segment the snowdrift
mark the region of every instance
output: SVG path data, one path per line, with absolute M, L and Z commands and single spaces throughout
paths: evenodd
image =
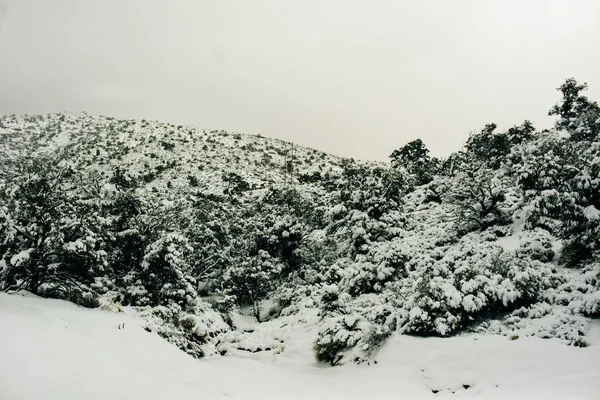
M 398 335 L 392 336 L 371 363 L 330 368 L 315 363 L 309 349 L 305 352 L 284 352 L 271 362 L 233 357 L 211 357 L 197 361 L 153 333 L 142 329 L 143 322 L 123 313 L 114 313 L 85 309 L 64 301 L 43 299 L 28 295 L 0 295 L 0 400 L 43 399 L 47 400 L 190 399 L 401 399 L 468 398 L 491 399 L 598 399 L 600 394 L 600 327 L 596 321 L 591 332 L 592 346 L 585 348 L 566 346 L 558 341 L 535 338 L 509 339 L 505 337 L 472 335 L 450 338 L 420 338 Z M 299 332 L 296 340 L 303 341 L 305 333 Z

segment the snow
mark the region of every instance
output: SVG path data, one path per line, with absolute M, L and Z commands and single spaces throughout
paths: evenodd
M 258 190 L 283 182 L 282 166 L 289 143 L 277 139 L 220 130 L 211 130 L 151 121 L 118 120 L 113 118 L 83 113 L 62 113 L 40 116 L 0 116 L 0 154 L 50 154 L 69 147 L 77 156 L 70 159 L 75 170 L 96 170 L 106 177 L 116 164 L 135 174 L 143 174 L 165 167 L 142 191 L 159 190 L 163 195 L 160 200 L 166 208 L 172 198 L 165 196 L 182 190 L 189 194 L 188 176 L 192 175 L 198 178 L 204 192 L 220 193 L 224 187 L 223 173 L 234 172 L 251 184 L 256 184 Z M 340 172 L 341 158 L 312 149 L 294 145 L 294 177 L 315 172 L 322 174 L 333 171 Z M 356 161 L 364 165 L 384 165 L 384 163 Z M 176 146 L 171 151 L 163 147 L 162 142 Z M 167 187 L 169 181 L 173 188 Z
M 0 356 L 0 400 L 13 400 L 41 398 L 46 400 L 145 399 L 289 399 L 395 399 L 469 398 L 490 399 L 596 399 L 600 390 L 600 324 L 594 323 L 592 338 L 596 345 L 584 348 L 563 345 L 559 341 L 528 338 L 509 340 L 505 337 L 472 335 L 449 338 L 420 338 L 397 335 L 389 339 L 376 358 L 377 364 L 348 365 L 334 368 L 322 366 L 313 361 L 309 348 L 302 352 L 285 350 L 271 360 L 257 360 L 232 357 L 215 357 L 197 360 L 185 354 L 155 334 L 142 329 L 143 322 L 127 314 L 85 309 L 66 302 L 27 296 L 0 294 Z M 306 343 L 307 332 L 301 329 L 286 340 Z
M 29 260 L 30 256 L 30 253 L 35 249 L 28 249 L 23 251 L 10 258 L 10 264 L 13 265 L 18 265 Z
M 585 217 L 590 220 L 595 220 L 600 219 L 600 212 L 595 206 L 591 205 L 583 209 L 584 215 Z
M 514 251 L 518 249 L 522 242 L 522 235 L 524 231 L 525 219 L 526 211 L 522 211 L 517 214 L 515 219 L 513 220 L 512 231 L 512 235 L 507 236 L 496 239 L 496 243 L 505 251 Z

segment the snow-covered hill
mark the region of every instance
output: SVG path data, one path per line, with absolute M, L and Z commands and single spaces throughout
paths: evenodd
M 600 392 L 600 346 L 581 348 L 565 346 L 556 341 L 528 338 L 513 340 L 498 336 L 467 336 L 444 339 L 398 336 L 391 338 L 378 355 L 376 364 L 349 365 L 331 369 L 316 364 L 309 353 L 282 354 L 276 361 L 215 357 L 198 360 L 188 356 L 156 335 L 143 329 L 144 322 L 126 314 L 84 309 L 64 301 L 43 299 L 32 296 L 0 294 L 0 400 L 44 399 L 48 400 L 191 399 L 361 399 L 421 399 L 454 398 L 530 400 L 541 399 L 595 400 Z M 600 340 L 600 326 L 595 324 L 594 341 Z
M 104 383 L 107 369 L 120 388 L 129 384 L 151 396 L 208 389 L 207 396 L 328 398 L 372 398 L 474 396 L 485 398 L 588 398 L 598 384 L 598 322 L 600 306 L 600 106 L 577 94 L 586 88 L 569 79 L 560 89 L 564 100 L 551 110 L 558 116 L 555 130 L 536 131 L 528 120 L 501 133 L 492 123 L 471 136 L 463 149 L 444 160 L 433 157 L 419 139 L 392 151 L 390 166 L 347 160 L 266 138 L 144 121 L 123 121 L 81 114 L 0 117 L 0 198 L 0 291 L 26 291 L 47 298 L 63 299 L 87 307 L 113 311 L 112 315 L 36 298 L 1 296 L 3 342 L 10 360 L 23 360 L 31 369 L 7 369 L 8 383 L 52 371 L 41 384 L 62 390 L 89 390 L 98 375 Z M 64 379 L 74 374 L 86 386 L 69 386 Z M 68 363 L 54 366 L 67 347 Z M 183 353 L 207 359 L 194 364 Z M 225 381 L 243 373 L 234 386 Z M 334 371 L 315 364 L 341 366 Z
M 2 163 L 18 156 L 45 153 L 61 154 L 68 163 L 79 169 L 96 169 L 105 177 L 109 175 L 112 167 L 118 165 L 134 175 L 142 176 L 147 189 L 163 193 L 189 191 L 191 180 L 197 181 L 200 189 L 219 193 L 222 188 L 222 175 L 232 172 L 237 173 L 256 189 L 291 181 L 297 183 L 300 176 L 318 172 L 325 175 L 329 172 L 338 173 L 343 159 L 316 150 L 298 146 L 276 139 L 217 130 L 204 130 L 189 126 L 176 125 L 154 121 L 118 120 L 113 118 L 80 113 L 61 113 L 44 115 L 0 116 L 0 153 L 10 155 Z M 291 165 L 288 176 L 284 176 L 284 165 L 286 161 Z

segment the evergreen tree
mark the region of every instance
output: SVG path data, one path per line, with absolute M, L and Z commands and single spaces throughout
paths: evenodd
M 392 168 L 396 169 L 403 168 L 412 176 L 414 177 L 414 185 L 422 185 L 431 181 L 434 171 L 435 163 L 429 155 L 429 151 L 421 139 L 417 139 L 410 142 L 401 148 L 396 150 L 390 155 Z
M 68 188 L 67 177 L 71 174 L 69 170 L 58 166 L 51 161 L 38 159 L 33 162 L 27 161 L 12 181 L 3 198 L 6 205 L 2 212 L 2 226 L 3 230 L 2 251 L 3 266 L 0 281 L 4 289 L 23 288 L 40 295 L 70 299 L 86 305 L 93 305 L 93 295 L 87 286 L 94 282 L 94 277 L 102 272 L 106 266 L 106 255 L 102 238 L 96 231 L 86 203 Z
M 136 305 L 167 305 L 179 307 L 184 310 L 193 305 L 197 296 L 195 286 L 196 282 L 192 275 L 192 269 L 190 263 L 190 257 L 193 251 L 186 238 L 178 233 L 165 233 L 147 247 L 142 261 L 138 268 L 132 271 L 125 277 L 125 281 L 129 286 L 126 293 L 126 298 L 129 303 Z
M 559 116 L 555 126 L 559 129 L 563 129 L 571 133 L 571 139 L 575 141 L 590 140 L 597 138 L 600 133 L 600 107 L 597 102 L 590 100 L 581 93 L 588 89 L 586 83 L 580 84 L 573 78 L 568 78 L 557 90 L 561 92 L 563 97 L 561 102 L 552 107 L 548 114 Z

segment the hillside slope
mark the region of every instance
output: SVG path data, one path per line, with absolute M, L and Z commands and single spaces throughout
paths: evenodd
M 217 130 L 204 130 L 188 126 L 168 124 L 155 121 L 117 120 L 113 118 L 80 113 L 61 113 L 45 115 L 0 116 L 0 153 L 11 155 L 1 163 L 24 155 L 47 154 L 58 154 L 79 170 L 98 170 L 103 177 L 108 177 L 113 167 L 118 165 L 132 174 L 142 176 L 147 190 L 158 190 L 163 193 L 190 191 L 190 177 L 195 177 L 199 184 L 199 189 L 219 193 L 222 189 L 222 175 L 233 172 L 240 174 L 252 187 L 261 188 L 285 183 L 284 166 L 286 159 L 291 165 L 287 180 L 298 183 L 299 176 L 316 172 L 323 174 L 340 172 L 343 159 L 312 149 L 296 146 L 281 140 Z M 166 188 L 168 181 L 170 188 Z

